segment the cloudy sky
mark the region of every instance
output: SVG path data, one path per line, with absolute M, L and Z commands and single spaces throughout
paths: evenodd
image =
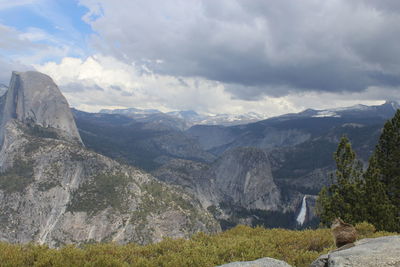
M 60 87 L 72 106 L 87 111 L 97 111 L 102 108 L 156 108 L 163 111 L 192 109 L 202 113 L 238 113 L 255 112 L 270 116 L 312 108 L 318 109 L 359 104 L 379 104 L 387 99 L 400 101 L 400 1 L 392 0 L 222 0 L 0 0 L 0 82 L 8 84 L 11 71 L 35 69 L 51 76 Z

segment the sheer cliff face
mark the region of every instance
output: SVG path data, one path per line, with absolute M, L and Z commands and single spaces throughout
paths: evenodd
M 280 192 L 273 179 L 269 162 L 266 154 L 261 150 L 253 148 L 238 148 L 227 152 L 216 162 L 208 173 L 208 175 L 216 178 L 212 182 L 222 192 L 223 201 L 228 201 L 248 209 L 276 210 L 280 207 L 281 201 Z
M 2 143 L 4 136 L 4 130 L 5 126 L 10 120 L 15 119 L 31 126 L 36 125 L 46 128 L 52 128 L 59 133 L 62 138 L 80 143 L 82 142 L 80 137 L 67 101 L 51 78 L 44 74 L 32 71 L 26 72 L 13 72 L 9 88 L 7 92 L 2 98 L 2 115 L 0 127 L 0 143 Z
M 81 145 L 72 116 L 64 114 L 69 106 L 49 77 L 36 73 L 18 74 L 14 73 L 10 89 L 6 95 L 2 120 L 7 122 L 0 128 L 3 135 L 3 143 L 0 154 L 0 241 L 14 242 L 37 242 L 55 246 L 72 243 L 81 243 L 97 241 L 113 241 L 121 243 L 133 242 L 146 243 L 158 241 L 165 237 L 188 237 L 198 231 L 211 232 L 219 230 L 219 226 L 210 214 L 192 197 L 178 189 L 158 181 L 150 175 L 129 166 L 122 165 L 106 157 L 87 150 Z M 38 92 L 31 88 L 44 87 L 46 92 Z M 48 114 L 54 111 L 55 115 Z
M 222 203 L 226 205 L 240 207 L 246 209 L 256 209 L 268 211 L 279 210 L 283 208 L 280 191 L 274 181 L 271 173 L 271 169 L 267 155 L 264 151 L 254 148 L 237 148 L 225 153 L 214 163 L 209 166 L 203 164 L 182 160 L 176 160 L 171 162 L 155 172 L 154 175 L 163 181 L 182 186 L 197 197 L 205 207 L 213 206 L 218 206 Z

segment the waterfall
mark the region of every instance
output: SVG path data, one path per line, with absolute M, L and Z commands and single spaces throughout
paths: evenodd
M 299 225 L 303 225 L 305 221 L 306 217 L 307 209 L 306 196 L 304 196 L 302 202 L 301 210 L 300 211 L 296 219 L 296 220 Z

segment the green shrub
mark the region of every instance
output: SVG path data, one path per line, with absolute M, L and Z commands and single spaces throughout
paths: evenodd
M 33 164 L 32 162 L 24 161 L 20 159 L 16 159 L 12 167 L 7 169 L 6 171 L 0 174 L 0 189 L 8 193 L 18 192 L 22 192 L 28 185 L 34 181 L 34 177 Z
M 375 226 L 367 222 L 363 222 L 355 225 L 356 231 L 357 229 L 358 238 L 361 239 L 365 237 L 373 235 L 376 231 L 376 230 Z
M 261 227 L 252 228 L 247 226 L 240 225 L 227 231 L 218 234 L 210 235 L 202 233 L 197 233 L 188 240 L 167 238 L 158 243 L 142 246 L 135 244 L 119 245 L 112 243 L 87 244 L 80 247 L 70 245 L 57 249 L 51 249 L 46 246 L 29 244 L 25 245 L 15 245 L 0 243 L 0 260 L 1 266 L 53 266 L 57 267 L 66 266 L 129 266 L 152 267 L 160 266 L 167 267 L 186 266 L 203 267 L 219 265 L 234 261 L 249 261 L 264 257 L 270 257 L 283 260 L 294 266 L 307 266 L 320 255 L 335 249 L 330 229 L 304 230 L 300 231 L 279 229 L 268 229 Z M 386 232 L 377 232 L 373 233 L 371 225 L 363 223 L 356 226 L 368 237 L 374 237 L 393 234 Z
M 31 135 L 36 137 L 47 138 L 57 139 L 58 138 L 58 134 L 57 134 L 55 129 L 53 128 L 47 127 L 43 127 L 38 125 L 34 125 L 30 127 L 28 127 L 27 133 Z
M 90 181 L 83 184 L 74 192 L 73 192 L 71 201 L 66 211 L 84 211 L 91 215 L 93 215 L 100 211 L 110 207 L 121 211 L 126 208 L 124 205 L 124 191 L 129 181 L 129 177 L 121 173 L 116 174 L 99 174 Z

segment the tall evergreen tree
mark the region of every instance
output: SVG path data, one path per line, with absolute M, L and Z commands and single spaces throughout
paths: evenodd
M 385 124 L 377 146 L 373 155 L 376 161 L 375 167 L 379 169 L 379 173 L 380 181 L 383 182 L 386 187 L 386 192 L 391 202 L 397 209 L 398 215 L 400 215 L 400 110 L 397 110 L 395 116 Z
M 340 217 L 348 222 L 353 223 L 362 221 L 365 216 L 365 210 L 362 204 L 363 195 L 362 186 L 363 182 L 362 175 L 363 174 L 361 162 L 356 159 L 356 155 L 352 148 L 347 136 L 343 136 L 340 141 L 337 150 L 334 154 L 334 158 L 336 162 L 336 171 L 334 176 L 332 176 L 332 185 L 322 189 L 319 195 L 317 206 L 317 211 L 323 224 L 327 225 L 336 217 Z
M 332 204 L 333 203 L 332 198 L 332 191 L 331 187 L 328 187 L 324 186 L 319 193 L 317 200 L 316 207 L 316 213 L 320 219 L 321 224 L 324 225 L 329 225 L 336 216 L 336 211 L 333 209 Z
M 399 218 L 396 213 L 396 208 L 391 202 L 386 192 L 386 187 L 384 183 L 379 179 L 381 175 L 380 170 L 377 166 L 377 160 L 374 154 L 370 159 L 369 166 L 365 175 L 365 181 L 363 190 L 364 192 L 364 199 L 362 203 L 365 208 L 366 213 L 365 220 L 374 225 L 378 230 L 393 231 L 399 231 Z
M 368 207 L 368 221 L 375 225 L 379 230 L 400 231 L 400 110 L 398 110 L 393 118 L 385 124 L 378 143 L 374 152 L 370 159 L 369 166 L 365 175 L 365 187 L 366 195 L 365 206 Z

